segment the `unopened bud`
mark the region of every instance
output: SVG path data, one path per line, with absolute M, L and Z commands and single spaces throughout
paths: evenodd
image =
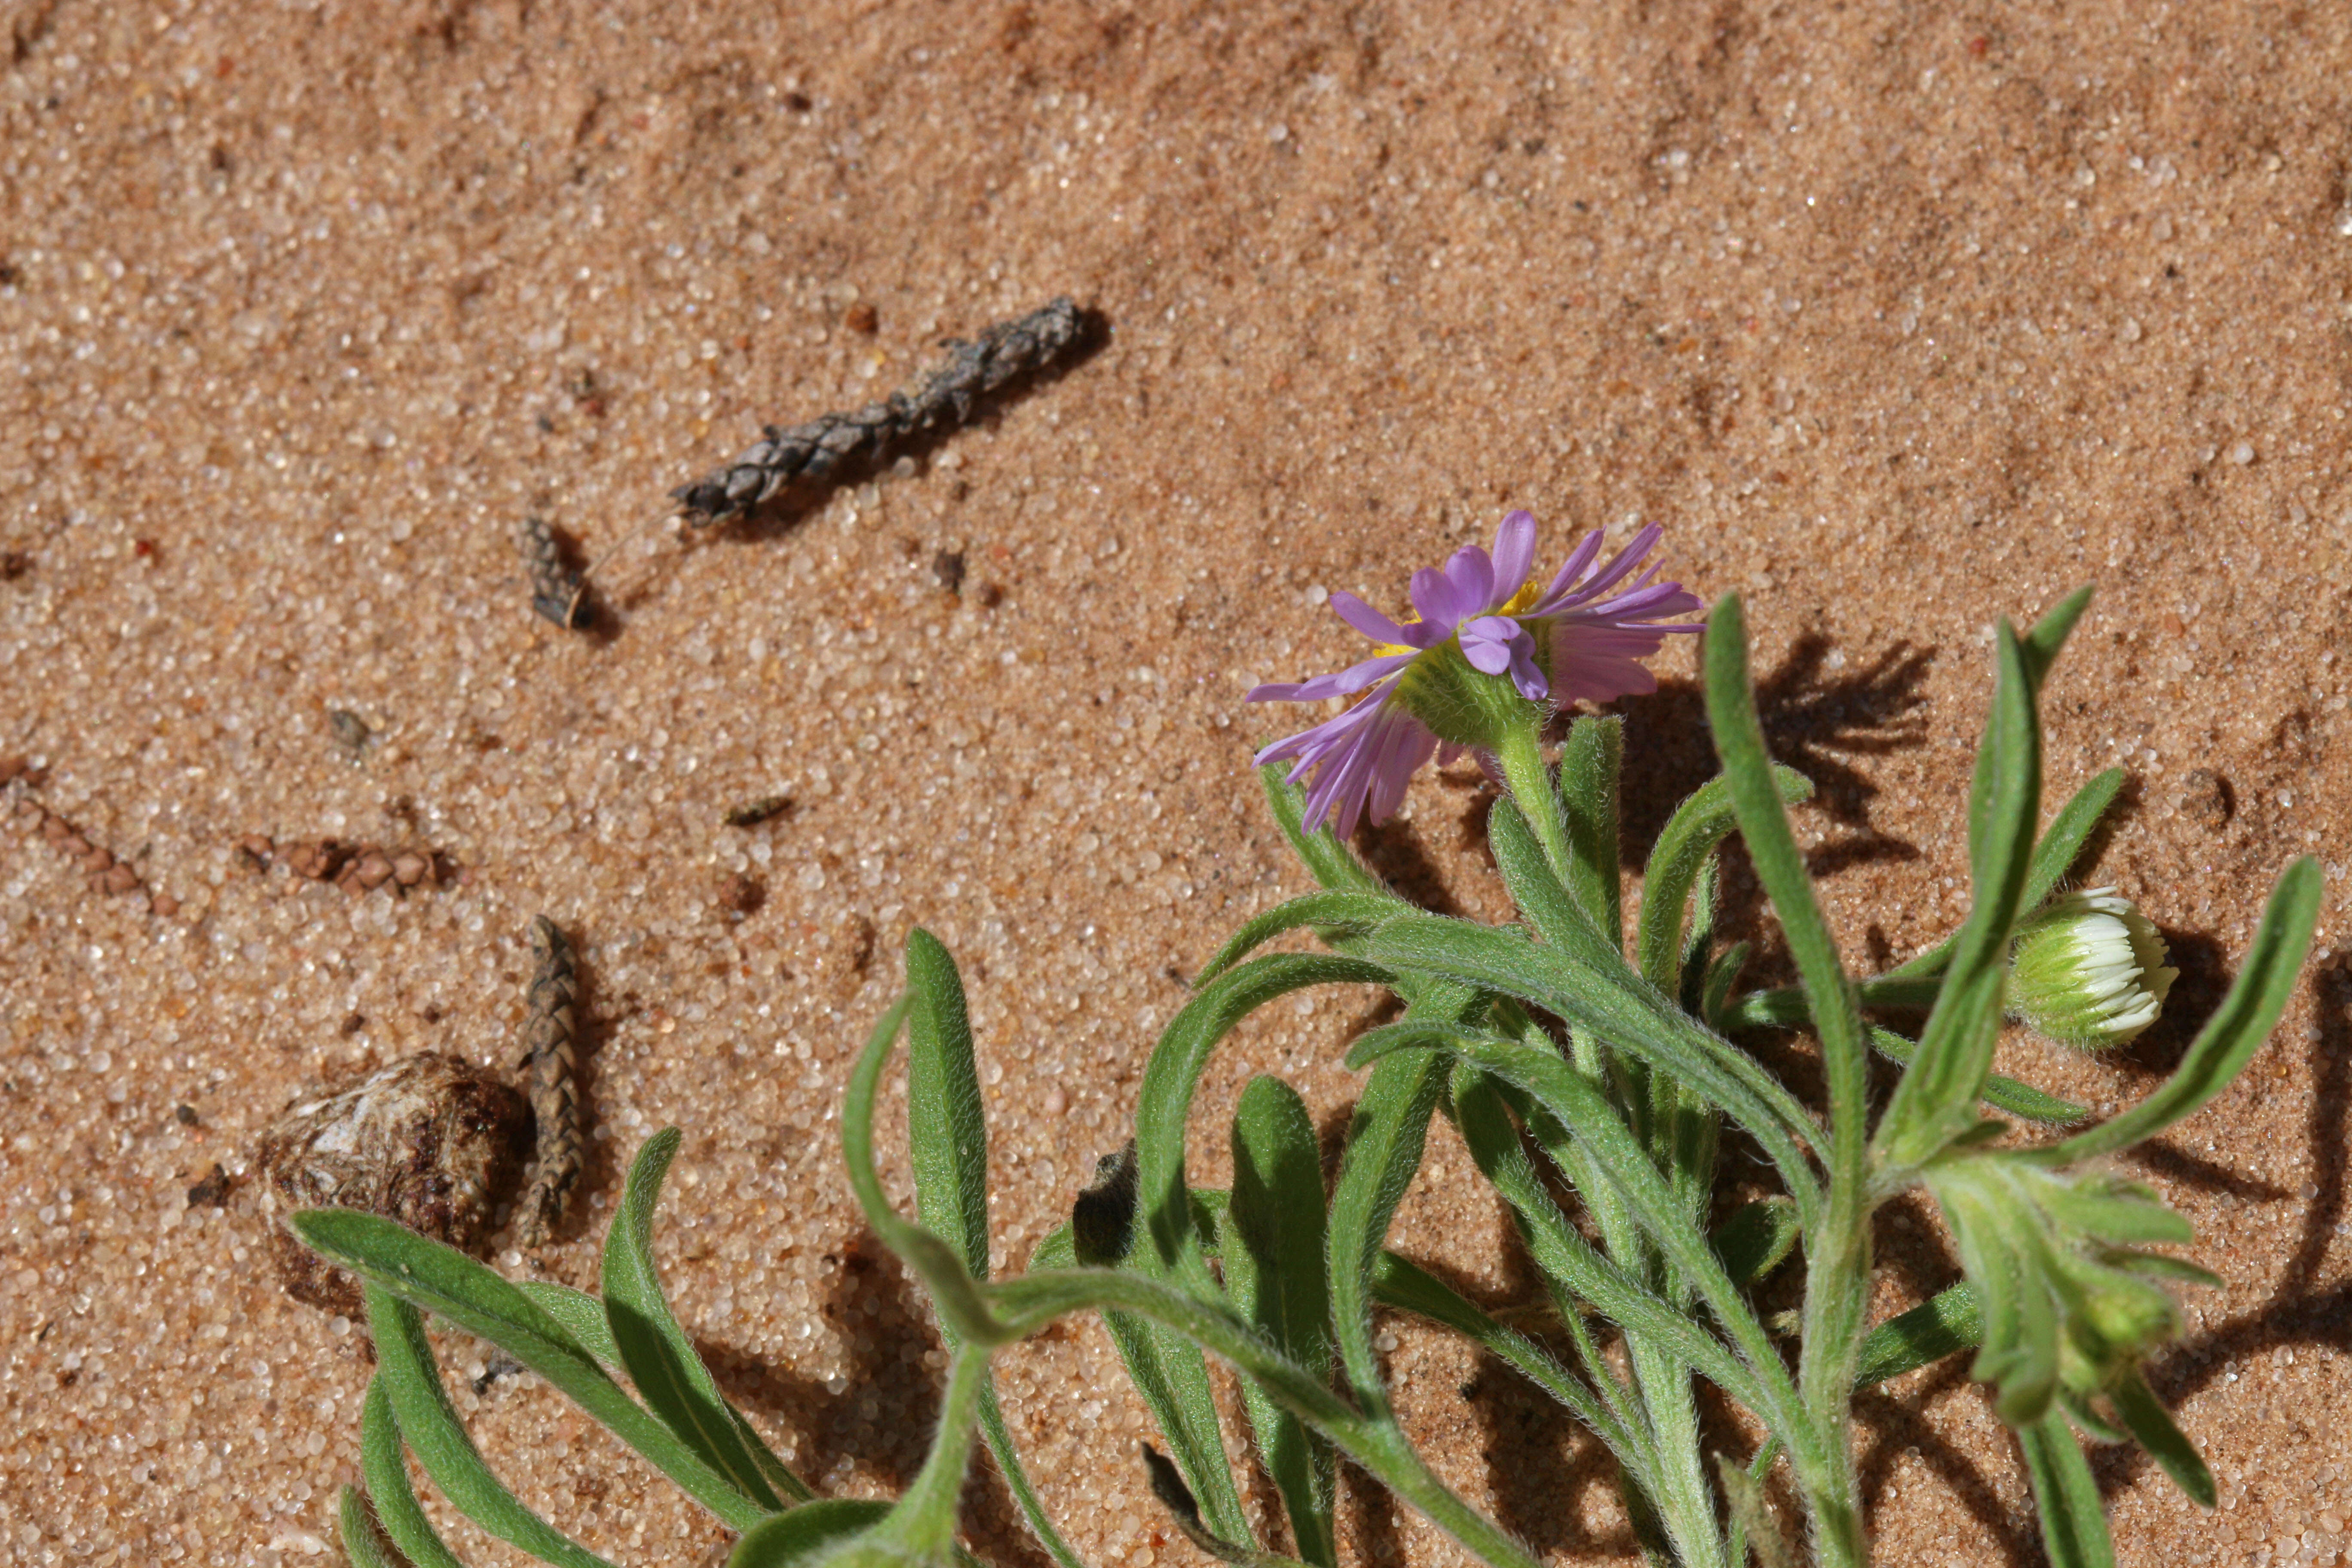
M 2014 1014 L 2049 1038 L 2086 1049 L 2103 1048 L 2132 1039 L 2156 1020 L 2179 971 L 2167 964 L 2167 945 L 2150 921 L 2129 900 L 2103 887 L 2063 894 L 2020 924 L 2012 947 L 2010 1005 Z

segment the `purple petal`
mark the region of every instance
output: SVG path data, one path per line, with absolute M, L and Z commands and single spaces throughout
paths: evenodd
M 1411 653 L 1377 656 L 1339 672 L 1318 676 L 1298 683 L 1265 683 L 1252 689 L 1244 697 L 1246 701 L 1314 701 L 1351 695 L 1368 688 L 1411 661 L 1415 656 Z
M 1511 666 L 1515 643 L 1528 636 L 1517 621 L 1499 616 L 1486 616 L 1465 622 L 1457 632 L 1465 659 L 1475 668 L 1489 675 L 1499 674 Z
M 1484 549 L 1471 545 L 1457 552 L 1447 563 L 1444 574 L 1454 593 L 1455 611 L 1454 623 L 1485 613 L 1492 605 L 1496 581 L 1493 561 Z
M 1329 596 L 1329 605 L 1340 619 L 1353 629 L 1379 643 L 1402 646 L 1406 644 L 1405 631 L 1398 624 L 1355 595 L 1343 591 L 1335 591 Z
M 1421 568 L 1414 573 L 1410 584 L 1410 596 L 1423 625 L 1441 626 L 1449 633 L 1459 617 L 1443 614 L 1451 605 L 1451 586 L 1444 574 L 1433 568 Z
M 1530 635 L 1513 646 L 1509 669 L 1516 688 L 1522 697 L 1531 701 L 1542 700 L 1549 695 L 1550 682 L 1533 659 L 1533 639 Z
M 1602 531 L 1595 530 L 1586 535 L 1538 601 L 1538 608 L 1550 605 L 1565 593 L 1598 554 L 1602 540 Z
M 1520 510 L 1508 513 L 1498 528 L 1494 552 L 1494 592 L 1500 602 L 1507 602 L 1528 579 L 1532 565 L 1537 531 L 1535 520 L 1528 510 Z

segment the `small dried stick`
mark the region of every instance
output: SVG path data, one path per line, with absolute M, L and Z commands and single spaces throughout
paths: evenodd
M 578 988 L 572 948 L 561 930 L 545 915 L 533 918 L 529 939 L 538 964 L 529 989 L 525 1035 L 530 1072 L 530 1098 L 536 1126 L 537 1172 L 524 1203 L 520 1233 L 524 1246 L 541 1247 L 551 1239 L 583 1167 L 575 1059 Z
M 562 544 L 545 520 L 527 517 L 519 528 L 519 542 L 530 578 L 532 608 L 539 616 L 565 629 L 577 630 L 588 627 L 593 618 L 584 605 L 585 581 L 582 574 L 572 565 Z
M 710 475 L 671 492 L 692 524 L 702 526 L 740 516 L 799 479 L 821 480 L 845 459 L 875 453 L 903 436 L 968 422 L 977 399 L 1018 376 L 1048 364 L 1079 338 L 1082 315 L 1069 297 L 1062 297 L 1026 315 L 990 326 L 975 341 L 948 340 L 952 357 L 917 388 L 852 412 L 829 414 L 789 428 L 767 426 L 762 439 Z

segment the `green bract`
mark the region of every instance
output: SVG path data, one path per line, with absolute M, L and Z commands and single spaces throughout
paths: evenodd
M 1554 763 L 1543 751 L 1540 707 L 1454 658 L 1425 658 L 1415 710 L 1437 733 L 1491 750 L 1508 784 L 1488 837 L 1517 917 L 1496 927 L 1424 912 L 1398 898 L 1328 831 L 1306 832 L 1301 795 L 1265 774 L 1272 811 L 1319 888 L 1250 921 L 1213 959 L 1145 1067 L 1133 1135 L 1021 1276 L 991 1280 L 986 1129 L 961 980 L 946 948 L 919 930 L 907 944 L 908 994 L 878 1022 L 852 1073 L 842 1111 L 844 1155 L 866 1222 L 930 1293 L 953 1363 L 930 1460 L 896 1503 L 812 1500 L 702 1366 L 655 1272 L 649 1226 L 678 1135 L 660 1132 L 637 1153 L 605 1251 L 602 1297 L 505 1279 L 470 1258 L 369 1215 L 318 1210 L 293 1217 L 296 1235 L 363 1279 L 381 1363 L 362 1424 L 366 1499 L 345 1497 L 342 1531 L 355 1563 L 456 1567 L 411 1488 L 404 1447 L 467 1519 L 549 1563 L 600 1563 L 518 1501 L 475 1451 L 442 1387 L 424 1315 L 487 1339 L 539 1373 L 738 1531 L 738 1568 L 918 1568 L 955 1557 L 956 1500 L 975 1434 L 982 1436 L 1046 1552 L 1079 1568 L 1032 1489 L 992 1392 L 991 1355 L 1068 1312 L 1098 1312 L 1167 1445 L 1151 1481 L 1188 1540 L 1234 1564 L 1337 1563 L 1334 1467 L 1342 1455 L 1491 1568 L 1538 1568 L 1524 1546 L 1438 1479 L 1397 1424 L 1372 1331 L 1375 1308 L 1412 1313 L 1468 1341 L 1548 1394 L 1610 1450 L 1635 1532 L 1654 1560 L 1705 1568 L 1784 1562 L 1792 1522 L 1825 1568 L 1868 1560 L 1850 1416 L 1854 1391 L 1966 1349 L 2017 1436 L 2053 1563 L 2095 1568 L 2112 1561 L 2100 1496 L 2077 1437 L 2137 1440 L 2196 1501 L 2210 1506 L 2212 1479 L 2138 1370 L 2181 1324 L 2171 1289 L 2213 1277 L 2163 1250 L 2192 1241 L 2186 1220 L 2096 1163 L 2195 1112 L 2228 1086 L 2278 1022 L 2309 945 L 2321 889 L 2308 859 L 2283 875 L 2232 987 L 2164 1087 L 2126 1113 L 2049 1142 L 2021 1142 L 1986 1106 L 2048 1123 L 2081 1121 L 2083 1110 L 1990 1071 L 2005 1014 L 2015 1008 L 2060 1038 L 2116 1038 L 2152 1017 L 2170 974 L 2138 913 L 2074 894 L 2027 918 L 2069 870 L 2123 780 L 2105 773 L 2041 825 L 2039 691 L 2087 597 L 2077 593 L 2025 634 L 1998 628 L 1993 702 L 1968 803 L 1973 907 L 1954 937 L 1884 975 L 1853 975 L 1821 910 L 1787 814 L 1810 786 L 1767 759 L 1736 597 L 1715 608 L 1704 653 L 1708 721 L 1724 772 L 1682 805 L 1649 852 L 1631 949 L 1622 913 L 1616 720 L 1578 719 Z M 1221 1043 L 1257 1007 L 1307 987 L 1391 992 L 1402 1010 L 1352 1042 L 1362 1079 L 1333 1173 L 1299 1096 L 1272 1078 L 1250 1082 L 1230 1129 L 1195 1129 L 1190 1110 Z M 1386 1244 L 1436 1117 L 1446 1117 L 1516 1225 L 1549 1309 L 1543 1339 L 1504 1324 Z M 1921 1185 L 1948 1216 L 1967 1278 L 1912 1310 L 1872 1323 L 1874 1211 Z M 1734 996 L 1746 950 L 1716 938 L 1716 852 L 1736 831 L 1772 905 L 1800 984 Z M 915 1215 L 893 1208 L 877 1167 L 872 1124 L 885 1062 L 905 1031 Z M 1715 1226 L 1717 1142 L 1727 1118 L 1780 1188 Z M 1810 1102 L 1732 1037 L 1764 1027 L 1811 1031 L 1822 1093 Z M 1255 1531 L 1228 1447 L 1246 1436 L 1282 1508 L 1272 1540 Z M 1769 1436 L 1753 1450 L 1724 1451 L 1730 1423 L 1701 1423 L 1702 1384 L 1746 1410 Z M 1764 1314 L 1749 1291 L 1802 1252 L 1802 1305 Z M 1196 1135 L 1230 1144 L 1233 1189 L 1202 1188 L 1190 1174 Z M 1225 1427 L 1209 1362 L 1238 1376 L 1245 1433 Z M 1874 1116 L 1873 1058 L 1902 1069 Z M 1311 931 L 1329 952 L 1256 951 Z M 1875 1017 L 1926 1014 L 1915 1038 Z M 1776 1518 L 1772 1497 L 1794 1497 L 1801 1521 Z

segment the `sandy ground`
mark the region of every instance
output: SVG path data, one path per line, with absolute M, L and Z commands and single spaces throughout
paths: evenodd
M 620 1163 L 658 1125 L 689 1132 L 661 1240 L 680 1310 L 757 1419 L 824 1490 L 885 1493 L 919 1461 L 940 1361 L 918 1293 L 858 1233 L 829 1121 L 854 1044 L 891 994 L 908 924 L 938 931 L 967 965 L 991 1104 L 998 1261 L 1017 1267 L 1128 1121 L 1150 1037 L 1234 921 L 1305 885 L 1256 803 L 1247 752 L 1283 725 L 1240 695 L 1357 655 L 1323 601 L 1343 586 L 1395 609 L 1408 572 L 1530 507 L 1554 555 L 1584 529 L 1663 522 L 1675 575 L 1748 596 L 1769 733 L 1823 788 L 1799 822 L 1857 966 L 1918 951 L 1966 907 L 1960 802 L 1987 693 L 1990 623 L 2100 585 L 2046 706 L 2053 792 L 2120 762 L 2135 782 L 2098 869 L 2152 910 L 2188 971 L 2166 1024 L 2119 1060 L 2074 1060 L 2020 1038 L 2003 1066 L 2108 1109 L 2151 1088 L 2231 973 L 2272 878 L 2296 853 L 2329 863 L 2320 953 L 2273 1046 L 2221 1102 L 2127 1164 L 2189 1213 L 2221 1273 L 2152 1376 L 2222 1477 L 2224 1512 L 2201 1517 L 2137 1458 L 2102 1460 L 2123 1563 L 2334 1562 L 2351 1500 L 2352 1291 L 2345 1205 L 2352 981 L 2345 909 L 2352 243 L 2347 12 L 2330 5 L 143 5 L 6 0 L 0 40 L 0 750 L 45 774 L 0 831 L 0 1555 L 22 1563 L 288 1563 L 325 1551 L 366 1373 L 352 1324 L 287 1300 L 267 1269 L 252 1146 L 302 1086 L 430 1047 L 504 1069 L 519 1053 L 529 917 L 549 910 L 576 934 L 590 1001 L 595 1160 L 562 1242 L 505 1268 L 588 1284 Z M 1066 292 L 1101 315 L 1095 351 L 909 462 L 748 527 L 648 535 L 600 574 L 604 632 L 570 636 L 530 616 L 513 529 L 530 514 L 598 552 L 755 435 L 915 380 L 936 343 Z M 1530 1394 L 1433 1332 L 1394 1325 L 1400 1401 L 1448 1477 L 1560 1563 L 1629 1556 L 1589 1447 Z M 1865 1401 L 1864 1470 L 1885 1563 L 2038 1562 L 2013 1448 L 1956 1364 Z M 1097 1328 L 1076 1323 L 1006 1360 L 1006 1401 L 1049 1501 L 1091 1563 L 1184 1563 L 1132 1456 L 1144 1422 Z M 458 1397 L 522 1496 L 622 1563 L 717 1561 L 725 1534 L 543 1391 L 510 1378 Z M 1272 1009 L 1219 1055 L 1202 1095 L 1199 1164 L 1223 1179 L 1221 1121 L 1252 1071 L 1284 1072 L 1328 1122 L 1353 1093 L 1337 1057 L 1372 998 L 1347 992 Z M 1422 894 L 1499 919 L 1474 774 L 1428 775 L 1371 853 Z M 1497 1302 L 1530 1289 L 1455 1142 L 1438 1136 L 1395 1240 Z M 1645 834 L 1708 767 L 1686 645 L 1631 702 L 1630 824 Z M 437 852 L 444 883 L 356 895 L 239 852 L 249 834 Z M 1425 1525 L 1349 1492 L 1352 1561 L 1461 1562 Z M 1924 1206 L 1889 1215 L 1886 1310 L 1953 1276 Z M 974 1538 L 995 1562 L 1034 1563 L 987 1496 Z M 779 791 L 792 808 L 747 830 L 721 812 Z M 137 888 L 91 890 L 99 850 Z M 218 1163 L 226 1205 L 187 1196 Z

